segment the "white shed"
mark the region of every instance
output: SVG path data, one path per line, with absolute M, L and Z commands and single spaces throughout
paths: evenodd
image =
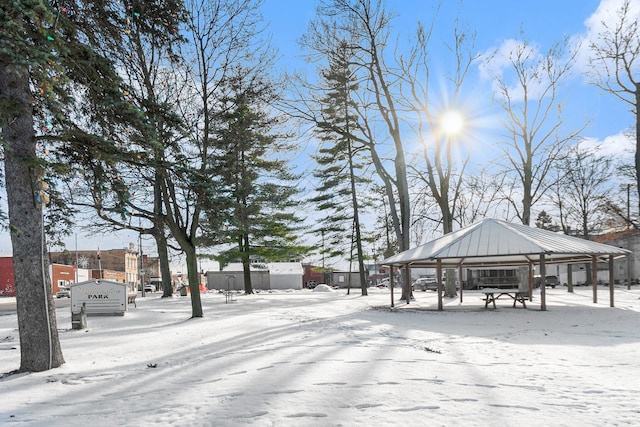
M 301 263 L 297 262 L 282 262 L 280 263 L 269 263 L 268 267 L 270 278 L 270 289 L 303 289 L 303 283 L 304 269 Z

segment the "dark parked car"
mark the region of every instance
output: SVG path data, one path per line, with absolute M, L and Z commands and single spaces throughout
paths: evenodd
M 555 287 L 560 285 L 560 283 L 558 277 L 554 275 L 549 275 L 545 277 L 545 286 L 548 287 L 555 288 Z M 539 288 L 542 282 L 542 280 L 540 276 L 536 275 L 534 278 L 534 286 L 535 288 Z
M 548 288 L 549 286 L 553 288 L 554 288 L 560 284 L 557 276 L 551 275 L 545 277 L 545 284 Z
M 423 291 L 432 290 L 437 290 L 438 283 L 436 277 L 428 277 L 426 278 L 420 278 L 415 280 L 412 285 L 414 290 L 419 290 Z

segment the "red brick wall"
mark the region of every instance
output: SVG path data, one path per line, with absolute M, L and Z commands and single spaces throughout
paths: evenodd
M 75 283 L 75 269 L 73 265 L 68 265 L 52 264 L 51 274 L 52 286 L 52 293 L 55 294 L 60 288 L 58 285 L 60 281 L 71 283 Z
M 12 261 L 12 257 L 0 257 L 0 296 L 15 296 L 15 287 L 13 266 Z

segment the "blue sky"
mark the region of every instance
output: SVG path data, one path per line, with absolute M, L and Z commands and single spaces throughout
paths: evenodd
M 464 28 L 476 32 L 476 49 L 478 53 L 487 52 L 499 48 L 506 40 L 519 38 L 521 29 L 529 41 L 535 43 L 543 52 L 565 37 L 573 38 L 587 34 L 586 21 L 594 16 L 601 4 L 600 0 L 543 0 L 524 2 L 501 0 L 477 0 L 455 1 L 447 0 L 442 3 L 435 26 L 435 33 L 431 45 L 436 51 L 441 48 L 444 58 L 452 59 L 452 55 L 445 50 L 444 43 L 450 39 L 453 23 L 457 17 Z M 610 95 L 603 95 L 600 90 L 588 84 L 580 74 L 580 69 L 576 66 L 576 74 L 565 88 L 564 98 L 567 103 L 565 110 L 568 121 L 583 122 L 588 117 L 592 122 L 583 136 L 601 140 L 617 134 L 633 124 L 633 117 L 629 112 L 628 106 L 619 102 Z M 289 70 L 307 67 L 302 60 L 302 54 L 296 42 L 305 31 L 307 24 L 315 15 L 315 1 L 265 0 L 263 11 L 265 20 L 270 23 L 269 31 L 282 56 L 280 65 Z M 388 1 L 390 9 L 394 10 L 397 16 L 392 23 L 394 36 L 402 40 L 411 35 L 418 19 L 429 26 L 433 18 L 438 2 L 426 0 Z M 444 59 L 441 64 L 435 63 L 434 68 L 441 67 L 444 73 L 449 65 Z M 487 86 L 487 91 L 480 95 L 486 102 L 490 102 L 491 94 Z M 603 4 L 620 5 L 620 0 L 604 0 Z
M 469 0 L 463 1 L 443 0 L 441 5 L 431 46 L 435 49 L 433 57 L 442 57 L 442 62 L 433 64 L 434 68 L 439 68 L 445 73 L 452 58 L 444 47 L 444 40 L 450 38 L 454 21 L 457 17 L 464 28 L 477 33 L 475 46 L 478 53 L 493 51 L 510 39 L 518 38 L 521 28 L 529 41 L 534 42 L 543 52 L 551 47 L 553 43 L 566 37 L 573 38 L 587 34 L 586 22 L 600 22 L 603 6 L 619 5 L 622 0 L 542 0 L 521 2 L 513 0 Z M 578 72 L 570 81 L 563 96 L 566 100 L 565 113 L 568 126 L 574 123 L 578 126 L 588 117 L 593 121 L 582 135 L 599 142 L 607 141 L 607 147 L 613 152 L 620 150 L 620 135 L 633 124 L 633 117 L 627 106 L 608 94 L 602 94 L 599 89 L 589 85 Z M 278 66 L 289 71 L 306 67 L 296 41 L 304 34 L 308 23 L 315 15 L 316 0 L 264 0 L 263 12 L 273 44 L 280 50 L 281 58 Z M 412 34 L 418 19 L 428 25 L 432 21 L 438 2 L 427 0 L 396 0 L 387 3 L 398 15 L 392 23 L 394 37 L 404 40 Z M 125 247 L 130 241 L 137 242 L 137 235 L 124 233 L 114 238 L 77 236 L 79 249 L 90 249 L 96 247 L 96 241 L 101 240 L 100 247 L 105 249 Z M 491 103 L 491 81 L 479 81 L 474 87 L 474 94 L 487 106 Z M 0 234 L 0 255 L 7 254 L 11 247 L 8 234 Z M 295 161 L 312 166 L 308 154 L 302 154 Z M 68 243 L 70 248 L 76 247 L 73 236 Z M 481 162 L 486 152 L 474 155 Z M 634 1 L 640 10 L 640 0 Z M 150 242 L 142 244 L 151 246 Z
M 579 39 L 583 40 L 581 52 L 573 63 L 573 75 L 561 85 L 559 99 L 565 103 L 563 110 L 563 126 L 566 131 L 579 129 L 590 122 L 581 134 L 591 144 L 602 144 L 602 151 L 627 157 L 630 146 L 623 134 L 634 125 L 634 117 L 630 111 L 630 106 L 589 83 L 585 75 L 589 41 L 601 31 L 600 22 L 611 18 L 623 0 L 544 0 L 524 2 L 497 0 L 434 1 L 422 0 L 387 1 L 388 7 L 397 15 L 391 23 L 392 38 L 397 38 L 401 50 L 408 37 L 412 36 L 418 21 L 430 26 L 437 12 L 431 44 L 433 62 L 429 64 L 434 72 L 433 85 L 441 85 L 445 74 L 450 73 L 455 57 L 444 45 L 451 42 L 452 30 L 457 19 L 458 26 L 466 31 L 476 33 L 474 53 L 486 55 L 525 38 L 542 54 L 561 41 L 571 48 Z M 306 68 L 308 73 L 314 72 L 302 59 L 302 53 L 296 42 L 305 31 L 308 23 L 315 15 L 315 1 L 294 2 L 282 0 L 264 0 L 264 18 L 271 23 L 269 31 L 273 34 L 273 42 L 281 51 L 280 66 L 288 70 Z M 492 100 L 492 81 L 482 78 L 479 69 L 475 69 L 469 77 L 468 91 L 473 93 L 474 101 L 494 122 L 488 129 L 474 135 L 476 139 L 470 162 L 482 167 L 495 160 L 499 153 L 495 145 L 500 133 L 499 116 L 503 112 Z M 298 163 L 314 167 L 307 151 L 297 158 Z M 405 150 L 411 145 L 411 135 L 405 135 Z M 640 9 L 640 0 L 633 0 L 636 13 Z M 537 205 L 534 209 L 534 215 L 545 206 Z M 432 93 L 437 93 L 438 89 L 433 88 Z M 304 183 L 311 188 L 310 182 Z

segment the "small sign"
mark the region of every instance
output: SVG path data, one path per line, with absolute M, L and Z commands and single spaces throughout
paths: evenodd
M 101 279 L 95 279 L 70 285 L 71 295 L 71 313 L 80 313 L 84 303 L 87 315 L 123 315 L 127 309 L 128 293 L 128 286 L 124 283 Z

